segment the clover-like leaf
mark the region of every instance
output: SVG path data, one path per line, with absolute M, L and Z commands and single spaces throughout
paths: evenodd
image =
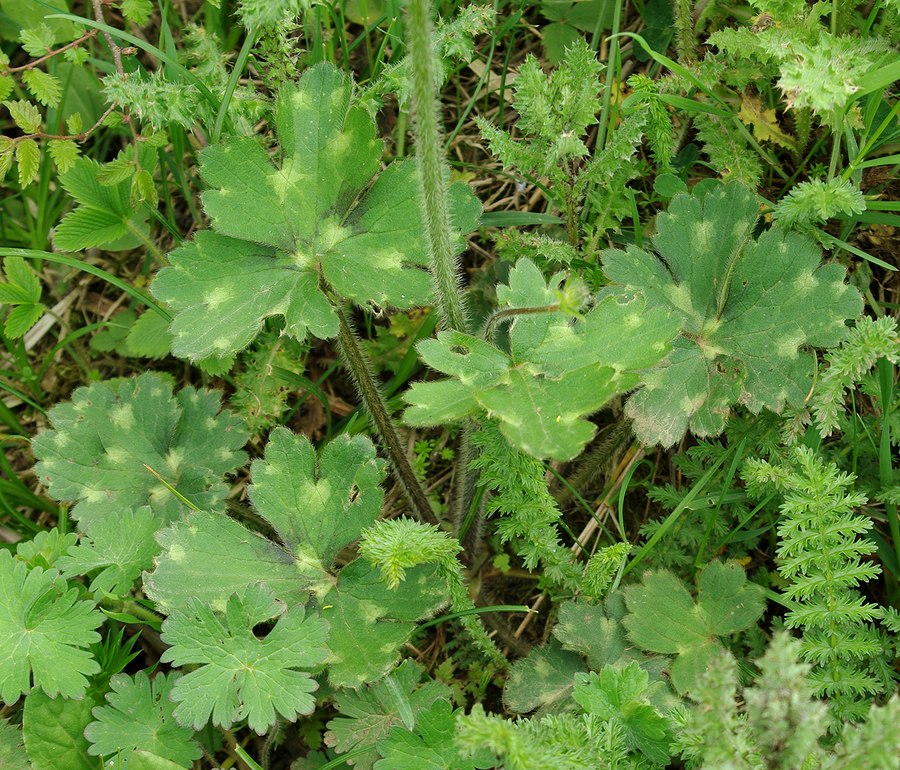
M 415 715 L 427 710 L 436 701 L 449 699 L 449 690 L 445 685 L 430 679 L 420 683 L 423 672 L 415 662 L 406 660 L 384 678 L 359 689 L 340 689 L 335 695 L 335 705 L 341 715 L 328 722 L 325 743 L 343 754 L 353 751 L 354 769 L 370 770 L 379 757 L 375 745 L 390 732 L 391 728 L 407 721 L 411 725 Z
M 327 593 L 337 581 L 329 571 L 337 551 L 356 539 L 378 517 L 383 499 L 380 483 L 384 476 L 383 466 L 370 439 L 341 435 L 326 445 L 318 459 L 308 439 L 278 427 L 271 433 L 264 459 L 253 462 L 250 496 L 259 513 L 278 534 L 278 543 L 253 532 L 221 513 L 196 513 L 159 533 L 164 552 L 146 583 L 147 593 L 164 609 L 178 607 L 194 596 L 220 610 L 230 595 L 255 582 L 265 582 L 279 599 L 298 599 L 306 592 Z
M 747 582 L 743 569 L 736 563 L 711 562 L 700 576 L 698 596 L 696 603 L 680 579 L 667 570 L 645 573 L 642 583 L 624 590 L 629 614 L 624 620 L 629 638 L 643 649 L 653 652 L 678 655 L 670 671 L 672 683 L 682 694 L 694 686 L 712 658 L 722 653 L 723 648 L 718 638 L 749 628 L 764 611 L 763 587 Z
M 637 386 L 640 370 L 654 366 L 666 353 L 678 330 L 676 318 L 664 308 L 648 308 L 640 295 L 624 300 L 607 296 L 581 317 L 575 318 L 559 308 L 559 275 L 548 286 L 532 261 L 521 259 L 511 271 L 509 287 L 498 287 L 498 297 L 513 318 L 508 353 L 489 343 L 461 332 L 445 331 L 417 346 L 422 358 L 431 367 L 452 377 L 437 382 L 415 383 L 405 396 L 410 405 L 404 416 L 411 425 L 428 426 L 461 419 L 482 412 L 498 419 L 503 433 L 512 444 L 537 457 L 566 460 L 576 456 L 595 433 L 595 426 L 585 419 L 615 395 Z
M 84 536 L 80 544 L 69 549 L 68 553 L 59 559 L 57 565 L 65 577 L 73 577 L 99 571 L 91 580 L 90 590 L 94 592 L 105 592 L 120 595 L 127 594 L 143 570 L 151 567 L 153 559 L 158 553 L 160 548 L 154 537 L 161 524 L 160 520 L 147 505 L 135 511 L 127 510 L 118 518 L 109 517 L 98 520 L 91 528 L 90 537 Z
M 284 316 L 286 332 L 302 340 L 308 332 L 322 338 L 337 335 L 338 321 L 322 280 L 342 296 L 362 305 L 370 303 L 406 308 L 429 301 L 431 293 L 415 163 L 408 161 L 394 162 L 376 178 L 384 145 L 376 137 L 374 123 L 365 110 L 352 104 L 352 82 L 332 65 L 324 62 L 306 71 L 297 87 L 285 86 L 276 103 L 275 122 L 280 148 L 280 163 L 274 164 L 256 138 L 238 137 L 205 149 L 200 156 L 200 173 L 209 188 L 203 195 L 203 204 L 212 221 L 212 230 L 202 232 L 170 255 L 171 266 L 160 271 L 151 290 L 175 311 L 173 353 L 193 359 L 233 354 L 252 342 L 268 316 Z M 475 227 L 480 208 L 466 186 L 458 183 L 451 190 L 455 226 L 463 233 Z
M 178 666 L 195 665 L 199 667 L 175 682 L 170 698 L 178 703 L 173 714 L 181 724 L 199 731 L 211 718 L 213 724 L 228 728 L 244 718 L 258 734 L 263 734 L 275 724 L 277 715 L 291 721 L 314 710 L 315 700 L 312 694 L 318 687 L 310 672 L 319 667 L 327 657 L 328 624 L 318 616 L 308 615 L 300 604 L 287 609 L 264 585 L 256 584 L 229 598 L 224 615 L 220 616 L 195 598 L 183 610 L 175 608 L 163 623 L 162 638 L 171 647 L 163 653 L 161 660 Z M 271 621 L 275 624 L 262 639 L 254 633 L 255 626 Z
M 721 433 L 733 404 L 742 403 L 756 414 L 764 407 L 779 413 L 785 405 L 801 406 L 809 391 L 816 366 L 813 356 L 802 354 L 805 347 L 828 347 L 837 344 L 845 332 L 845 320 L 859 316 L 863 303 L 857 290 L 844 283 L 846 271 L 840 264 L 821 265 L 821 250 L 807 237 L 774 227 L 753 239 L 758 212 L 755 194 L 736 183 L 714 187 L 703 196 L 681 194 L 672 199 L 668 212 L 659 215 L 653 244 L 658 256 L 638 247 L 602 253 L 604 272 L 626 292 L 640 289 L 647 298 L 648 308 L 666 308 L 678 314 L 682 332 L 670 357 L 642 378 L 645 386 L 630 399 L 625 411 L 634 421 L 635 434 L 645 443 L 675 444 L 688 428 L 700 437 Z
M 135 750 L 147 751 L 176 763 L 182 767 L 187 767 L 203 753 L 193 739 L 192 731 L 178 724 L 173 715 L 175 705 L 169 696 L 180 674 L 159 674 L 151 680 L 143 670 L 133 678 L 119 673 L 110 679 L 110 691 L 106 695 L 107 704 L 93 709 L 94 720 L 83 732 L 91 745 L 87 752 L 93 756 L 102 756 L 109 760 L 121 752 L 125 755 Z M 112 766 L 116 767 L 114 758 Z
M 33 452 L 40 461 L 35 469 L 56 499 L 78 501 L 71 512 L 83 531 L 89 532 L 94 523 L 106 516 L 118 520 L 124 511 L 149 505 L 162 522 L 179 517 L 186 507 L 167 487 L 166 483 L 199 508 L 215 507 L 224 499 L 226 488 L 221 479 L 241 464 L 246 456 L 240 449 L 247 437 L 241 421 L 226 411 L 220 412 L 220 394 L 187 387 L 174 395 L 168 379 L 156 373 L 146 373 L 131 379 L 99 383 L 76 390 L 71 401 L 56 406 L 48 413 L 54 429 L 43 432 L 33 440 Z M 160 475 L 159 479 L 148 468 Z
M 95 629 L 103 623 L 103 617 L 90 601 L 78 601 L 78 588 L 70 588 L 55 570 L 45 570 L 39 567 L 30 568 L 5 550 L 0 552 L 0 699 L 8 704 L 15 703 L 20 695 L 29 693 L 34 685 L 49 695 L 75 698 L 83 696 L 88 683 L 87 677 L 97 673 L 100 667 L 86 648 L 101 639 Z

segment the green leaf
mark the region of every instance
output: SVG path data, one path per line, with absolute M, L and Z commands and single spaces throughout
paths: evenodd
M 149 0 L 122 0 L 121 9 L 124 18 L 140 26 L 146 25 L 155 9 L 154 3 Z
M 559 608 L 559 619 L 552 633 L 561 643 L 565 649 L 573 651 L 585 656 L 590 667 L 595 670 L 600 670 L 606 665 L 615 663 L 624 657 L 626 661 L 633 657 L 622 627 L 622 620 L 625 614 L 625 606 L 621 592 L 609 597 L 603 604 L 595 605 L 582 600 L 564 602 Z M 591 628 L 591 634 L 584 634 L 585 628 Z
M 17 558 L 31 567 L 37 566 L 46 569 L 55 566 L 56 562 L 73 546 L 77 543 L 77 535 L 73 533 L 62 534 L 57 528 L 47 531 L 42 531 L 36 534 L 33 539 L 21 541 L 17 546 L 16 551 Z
M 130 175 L 115 184 L 104 185 L 100 180 L 104 166 L 88 158 L 77 158 L 69 170 L 60 174 L 60 181 L 66 191 L 80 206 L 66 215 L 55 230 L 54 242 L 58 250 L 73 251 L 102 246 L 107 250 L 121 250 L 130 249 L 146 242 L 147 212 L 144 207 L 137 208 L 131 204 Z M 156 161 L 154 149 L 141 146 L 138 157 L 140 168 L 154 168 Z M 113 163 L 121 162 L 134 168 L 134 148 L 130 146 Z
M 585 667 L 581 657 L 563 649 L 556 640 L 551 640 L 547 646 L 533 649 L 528 656 L 517 661 L 511 667 L 503 692 L 503 702 L 506 708 L 513 713 L 524 714 L 539 708 L 544 709 L 558 708 L 569 700 L 574 683 L 574 674 L 584 671 Z M 593 631 L 587 636 L 593 636 Z
M 172 340 L 171 335 L 168 330 L 168 321 L 156 312 L 149 311 L 143 313 L 131 326 L 127 334 L 126 343 L 126 349 L 132 355 L 157 359 L 164 357 L 169 353 Z
M 433 566 L 411 569 L 405 582 L 394 592 L 383 585 L 377 568 L 358 558 L 335 574 L 333 562 L 338 551 L 360 536 L 362 529 L 372 524 L 381 511 L 383 471 L 369 439 L 341 435 L 326 446 L 316 466 L 309 441 L 280 428 L 274 431 L 264 460 L 254 464 L 251 497 L 262 519 L 274 529 L 278 543 L 251 531 L 223 514 L 198 512 L 160 532 L 158 537 L 163 549 L 154 572 L 145 582 L 145 591 L 164 611 L 175 611 L 195 598 L 218 611 L 224 611 L 230 595 L 249 585 L 264 583 L 276 598 L 290 603 L 305 601 L 311 591 L 319 596 L 323 615 L 332 626 L 330 679 L 335 686 L 357 686 L 384 675 L 396 661 L 398 648 L 410 637 L 416 620 L 429 615 L 446 602 L 447 588 L 436 578 Z
M 753 193 L 739 184 L 717 185 L 704 196 L 677 195 L 657 221 L 657 234 L 653 240 L 658 256 L 637 247 L 602 252 L 605 273 L 625 291 L 643 290 L 649 309 L 666 308 L 678 314 L 682 332 L 670 357 L 642 378 L 645 386 L 629 400 L 626 411 L 641 442 L 671 446 L 689 429 L 698 436 L 720 434 L 733 404 L 742 403 L 756 414 L 764 407 L 779 413 L 785 405 L 801 407 L 810 390 L 816 360 L 804 348 L 836 346 L 845 332 L 845 319 L 858 317 L 863 304 L 857 290 L 843 283 L 847 271 L 839 264 L 820 265 L 821 252 L 811 239 L 771 227 L 756 240 L 752 237 L 759 210 Z
M 126 510 L 117 518 L 109 517 L 98 520 L 91 528 L 90 543 L 87 537 L 58 561 L 57 566 L 66 578 L 84 575 L 100 570 L 91 580 L 90 587 L 91 592 L 105 592 L 121 596 L 127 595 L 143 570 L 151 568 L 154 556 L 159 553 L 160 547 L 153 538 L 162 522 L 147 505 L 136 511 Z
M 393 163 L 371 183 L 379 168 L 382 151 L 372 120 L 362 108 L 351 105 L 352 83 L 330 64 L 322 63 L 305 71 L 297 88 L 285 87 L 276 104 L 276 129 L 281 145 L 281 165 L 274 165 L 263 147 L 253 138 L 238 136 L 201 152 L 201 174 L 208 187 L 202 199 L 213 226 L 170 254 L 171 266 L 160 271 L 151 291 L 175 310 L 173 353 L 192 359 L 232 354 L 249 345 L 268 316 L 284 316 L 287 333 L 301 340 L 309 333 L 323 338 L 336 336 L 338 325 L 330 300 L 319 284 L 322 278 L 341 295 L 361 305 L 374 304 L 406 308 L 428 302 L 431 295 L 415 164 L 410 161 Z M 465 185 L 453 186 L 455 223 L 464 233 L 476 225 L 478 212 Z
M 419 619 L 430 616 L 447 603 L 447 587 L 439 580 L 436 567 L 429 565 L 409 569 L 405 581 L 395 589 L 387 588 L 381 580 L 379 569 L 360 558 L 341 569 L 335 592 L 326 596 L 323 614 L 331 626 L 329 668 L 329 682 L 336 687 L 356 687 L 385 675 L 397 661 L 399 649 L 411 636 Z
M 325 743 L 341 754 L 368 749 L 364 754 L 354 753 L 353 762 L 356 770 L 370 770 L 379 757 L 374 745 L 390 732 L 391 728 L 404 722 L 402 714 L 421 714 L 437 701 L 448 699 L 448 687 L 431 679 L 421 682 L 423 671 L 412 661 L 407 659 L 383 679 L 369 684 L 359 690 L 345 689 L 336 692 L 335 705 L 341 715 L 328 722 Z
M 0 766 L 6 770 L 33 770 L 25 752 L 23 732 L 3 719 L 0 719 Z
M 309 590 L 325 593 L 334 586 L 334 578 L 329 572 L 337 552 L 356 539 L 378 517 L 384 496 L 379 484 L 384 477 L 383 463 L 377 459 L 372 441 L 362 436 L 340 436 L 326 445 L 318 459 L 308 439 L 281 427 L 272 431 L 264 459 L 253 462 L 250 498 L 260 515 L 274 528 L 280 545 L 251 532 L 224 515 L 194 514 L 186 524 L 173 526 L 159 535 L 165 552 L 145 589 L 164 608 L 179 606 L 193 595 L 221 610 L 229 595 L 256 581 L 264 581 L 281 600 Z M 189 560 L 179 555 L 192 554 Z
M 59 105 L 62 89 L 59 79 L 35 67 L 22 73 L 22 81 L 37 101 L 46 106 L 55 108 Z
M 276 714 L 290 721 L 315 709 L 315 698 L 311 695 L 318 687 L 309 672 L 322 664 L 327 656 L 328 625 L 318 616 L 307 616 L 302 606 L 297 605 L 288 609 L 263 586 L 252 585 L 242 595 L 229 597 L 224 617 L 216 616 L 210 609 L 195 599 L 182 610 L 174 610 L 163 623 L 162 640 L 171 646 L 160 659 L 178 666 L 195 665 L 199 667 L 175 682 L 170 698 L 178 703 L 174 713 L 180 723 L 199 731 L 211 718 L 213 724 L 228 728 L 246 717 L 250 727 L 260 735 L 268 731 L 276 722 Z M 273 620 L 275 624 L 262 639 L 254 634 L 254 627 Z
M 60 173 L 65 173 L 72 168 L 80 153 L 80 146 L 73 140 L 67 140 L 51 139 L 48 143 L 48 147 L 49 153 L 57 168 Z
M 36 471 L 56 499 L 78 501 L 71 512 L 86 533 L 96 521 L 108 517 L 118 521 L 125 511 L 149 505 L 161 521 L 170 521 L 185 511 L 185 506 L 147 467 L 159 474 L 163 480 L 199 508 L 216 507 L 227 493 L 221 478 L 243 463 L 245 455 L 240 449 L 247 437 L 240 420 L 226 411 L 219 412 L 220 394 L 188 387 L 174 394 L 169 380 L 156 373 L 146 373 L 130 379 L 99 383 L 76 390 L 71 401 L 51 408 L 49 416 L 53 428 L 42 432 L 33 441 L 33 452 L 39 460 Z
M 607 665 L 600 673 L 576 674 L 573 698 L 586 713 L 593 715 L 606 722 L 613 721 L 622 727 L 627 745 L 630 749 L 639 751 L 653 763 L 666 766 L 670 759 L 669 746 L 672 738 L 667 720 L 649 703 L 649 695 L 654 687 L 650 687 L 648 674 L 637 663 L 633 662 L 620 669 Z
M 88 755 L 88 741 L 83 735 L 85 727 L 92 721 L 91 710 L 97 704 L 90 696 L 75 700 L 64 698 L 51 698 L 42 691 L 35 690 L 25 699 L 23 725 L 25 745 L 34 770 L 98 770 L 98 760 Z
M 7 257 L 4 261 L 4 270 L 8 281 L 0 284 L 0 303 L 17 306 L 6 316 L 5 327 L 6 334 L 13 338 L 21 337 L 40 319 L 46 308 L 40 301 L 41 295 L 41 286 L 37 277 L 22 257 Z
M 522 258 L 511 271 L 509 287 L 498 287 L 498 300 L 512 310 L 525 308 L 527 312 L 512 317 L 509 354 L 473 336 L 453 331 L 440 332 L 436 338 L 419 344 L 418 349 L 425 363 L 455 379 L 414 384 L 405 397 L 410 405 L 404 416 L 413 425 L 435 425 L 485 412 L 500 421 L 500 429 L 512 444 L 535 456 L 566 460 L 576 456 L 595 433 L 595 426 L 583 418 L 601 408 L 610 398 L 639 384 L 638 371 L 655 364 L 668 352 L 670 340 L 677 334 L 677 320 L 663 308 L 648 309 L 640 296 L 625 300 L 607 296 L 578 319 L 560 309 L 560 276 L 554 277 L 548 287 L 535 264 Z
M 40 150 L 36 142 L 31 138 L 19 140 L 15 147 L 15 158 L 18 165 L 18 179 L 20 187 L 24 188 L 37 179 L 40 169 Z
M 318 572 L 330 567 L 340 549 L 360 537 L 362 531 L 378 517 L 383 500 L 383 493 L 379 485 L 384 475 L 382 462 L 377 459 L 372 442 L 360 436 L 328 443 L 318 461 L 309 439 L 279 426 L 270 435 L 264 459 L 255 461 L 252 466 L 253 482 L 249 495 L 258 513 L 274 527 L 281 541 L 292 550 L 297 561 L 312 564 Z
M 42 120 L 41 115 L 37 107 L 27 100 L 18 100 L 16 101 L 4 101 L 3 103 L 8 109 L 13 120 L 18 128 L 25 134 L 34 134 L 39 132 Z
M 4 101 L 13 91 L 15 87 L 15 80 L 9 76 L 5 75 L 0 77 L 0 101 Z
M 111 161 L 100 165 L 97 171 L 96 177 L 101 186 L 114 186 L 126 181 L 130 182 L 137 169 L 134 158 L 124 154 L 120 154 L 117 158 Z
M 42 304 L 36 305 L 24 305 L 15 308 L 8 313 L 4 325 L 5 331 L 8 336 L 14 339 L 21 337 L 36 324 L 39 319 L 44 315 L 45 308 Z
M 121 751 L 124 755 L 135 750 L 145 750 L 175 763 L 180 767 L 190 767 L 192 762 L 203 754 L 192 738 L 192 731 L 177 724 L 173 715 L 175 705 L 170 698 L 173 686 L 181 674 L 159 674 L 151 680 L 143 670 L 133 677 L 117 674 L 110 679 L 110 691 L 106 695 L 107 704 L 93 709 L 94 721 L 83 731 L 90 744 L 89 753 L 94 756 L 103 756 L 116 766 L 114 756 Z M 127 767 L 132 770 L 133 765 L 129 758 Z
M 630 639 L 645 650 L 678 656 L 671 668 L 671 682 L 682 694 L 694 687 L 710 660 L 724 650 L 717 637 L 730 635 L 752 626 L 764 611 L 763 587 L 747 582 L 743 569 L 735 562 L 725 564 L 716 561 L 709 564 L 700 576 L 698 596 L 696 603 L 681 580 L 669 571 L 646 572 L 640 585 L 630 587 L 624 591 L 629 614 L 624 621 Z
M 282 546 L 250 530 L 222 513 L 195 512 L 187 522 L 174 524 L 160 531 L 157 537 L 163 551 L 156 561 L 156 569 L 145 579 L 144 590 L 161 611 L 167 612 L 176 609 L 195 597 L 219 611 L 224 611 L 228 596 L 258 582 L 264 582 L 280 600 L 303 601 L 311 590 L 327 591 L 328 578 L 294 561 L 291 553 Z
M 480 751 L 475 758 L 461 758 L 454 741 L 456 722 L 456 713 L 448 701 L 437 701 L 428 708 L 417 713 L 415 727 L 412 731 L 396 725 L 386 737 L 378 742 L 378 750 L 383 758 L 374 764 L 374 770 L 471 770 L 494 767 L 493 755 Z
M 22 695 L 38 687 L 51 696 L 82 697 L 88 684 L 87 677 L 99 672 L 99 666 L 86 648 L 101 639 L 95 629 L 103 623 L 103 617 L 90 601 L 78 601 L 78 588 L 70 588 L 55 570 L 45 570 L 39 567 L 29 568 L 6 551 L 0 551 L 0 700 L 12 705 Z

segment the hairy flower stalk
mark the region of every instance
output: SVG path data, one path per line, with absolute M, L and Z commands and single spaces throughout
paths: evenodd
M 433 29 L 430 0 L 409 0 L 407 8 L 407 30 L 411 64 L 412 103 L 415 110 L 413 129 L 416 145 L 416 159 L 419 167 L 421 196 L 427 239 L 430 251 L 430 265 L 434 281 L 438 306 L 445 328 L 466 331 L 466 316 L 463 295 L 460 289 L 458 264 L 454 252 L 448 205 L 449 195 L 448 174 L 443 158 L 443 138 L 439 123 L 439 106 L 433 50 Z
M 372 374 L 371 369 L 347 317 L 343 310 L 338 310 L 339 330 L 338 340 L 342 355 L 366 408 L 372 419 L 390 459 L 391 467 L 400 486 L 410 505 L 415 517 L 424 522 L 437 523 L 424 490 L 416 477 L 386 406 L 383 396 Z
M 439 121 L 440 104 L 433 52 L 433 26 L 431 18 L 432 8 L 429 0 L 408 0 L 406 25 L 411 65 L 412 102 L 415 112 L 413 127 L 416 158 L 419 170 L 422 207 L 437 304 L 445 329 L 467 331 L 467 318 L 464 297 L 460 287 L 458 262 L 454 254 L 449 209 L 449 175 L 443 159 L 444 143 Z M 468 475 L 471 423 L 464 425 L 460 448 L 460 457 L 451 506 L 455 529 L 459 530 L 468 511 L 475 489 Z M 476 549 L 480 527 L 476 521 L 468 530 L 469 536 L 465 545 L 465 554 L 471 557 Z

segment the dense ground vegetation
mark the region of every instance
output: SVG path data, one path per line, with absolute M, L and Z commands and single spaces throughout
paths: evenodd
M 0 766 L 5 770 L 345 768 L 390 770 L 727 768 L 731 770 L 900 769 L 900 483 L 894 467 L 900 442 L 898 297 L 900 6 L 896 0 L 750 0 L 749 4 L 678 0 L 496 0 L 491 4 L 415 0 L 0 0 L 0 424 Z

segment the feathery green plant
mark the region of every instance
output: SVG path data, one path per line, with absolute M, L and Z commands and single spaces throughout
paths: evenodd
M 897 767 L 897 757 L 900 752 L 900 729 L 897 724 L 900 701 L 895 695 L 885 706 L 867 708 L 864 723 L 844 726 L 840 734 L 823 749 L 829 722 L 826 705 L 815 698 L 808 679 L 810 664 L 801 662 L 801 644 L 784 632 L 778 632 L 758 663 L 760 674 L 754 683 L 740 691 L 737 665 L 731 657 L 723 655 L 713 660 L 691 695 L 696 704 L 691 710 L 679 708 L 673 714 L 677 747 L 689 768 L 728 767 L 737 770 L 791 770 L 812 768 L 890 770 Z
M 862 720 L 875 696 L 888 690 L 896 678 L 886 657 L 887 645 L 873 622 L 883 616 L 881 608 L 867 601 L 857 588 L 880 574 L 880 566 L 862 559 L 876 551 L 876 545 L 864 536 L 872 527 L 871 520 L 853 511 L 867 502 L 865 496 L 852 490 L 854 478 L 821 459 L 810 448 L 800 446 L 792 449 L 788 460 L 781 465 L 753 459 L 745 465 L 744 478 L 756 488 L 771 485 L 784 495 L 778 529 L 779 572 L 789 583 L 783 594 L 790 605 L 784 621 L 789 628 L 803 628 L 802 658 L 814 666 L 810 676 L 816 694 L 828 696 L 835 715 L 842 719 Z

